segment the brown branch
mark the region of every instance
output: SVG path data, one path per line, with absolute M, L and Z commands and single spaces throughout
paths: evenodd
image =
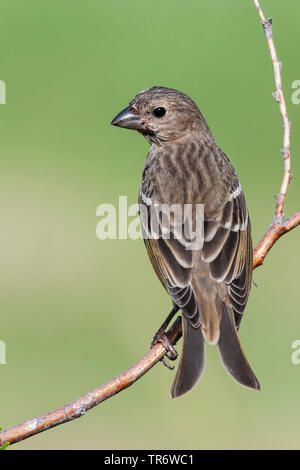
M 277 196 L 276 200 L 275 217 L 276 221 L 282 222 L 283 218 L 283 206 L 291 176 L 290 165 L 290 138 L 291 124 L 289 120 L 285 101 L 282 88 L 281 71 L 282 64 L 279 61 L 277 56 L 272 34 L 272 18 L 266 19 L 261 8 L 258 0 L 253 0 L 261 20 L 261 23 L 264 30 L 268 45 L 273 65 L 276 89 L 273 95 L 279 105 L 280 112 L 282 117 L 284 133 L 283 140 L 283 147 L 281 150 L 284 162 L 284 172 L 280 192 Z
M 273 222 L 258 244 L 254 250 L 253 269 L 263 264 L 265 256 L 280 237 L 291 230 L 296 227 L 300 224 L 300 209 L 294 215 L 287 219 L 281 222 Z
M 162 359 L 166 352 L 162 344 L 157 344 L 133 366 L 107 383 L 84 395 L 75 401 L 53 411 L 6 430 L 0 431 L 0 446 L 8 442 L 12 444 L 58 425 L 83 416 L 90 409 L 128 387 L 140 378 Z M 275 216 L 271 225 L 254 250 L 253 268 L 260 266 L 268 252 L 280 237 L 300 224 L 300 210 L 285 221 L 282 212 L 290 177 L 290 125 L 287 114 L 286 107 L 282 91 L 280 64 L 277 58 L 272 36 L 272 23 L 271 19 L 266 20 L 264 16 L 258 1 L 253 1 L 259 13 L 268 43 L 273 63 L 276 87 L 275 97 L 278 102 L 284 125 L 284 146 L 282 150 L 284 161 L 284 173 L 280 193 L 276 200 Z M 172 343 L 175 344 L 180 338 L 182 334 L 180 317 L 179 316 L 167 333 Z
M 83 416 L 86 412 L 100 403 L 127 388 L 140 378 L 165 356 L 166 351 L 162 344 L 158 343 L 144 356 L 134 365 L 119 375 L 108 382 L 74 401 L 60 408 L 35 418 L 29 420 L 24 423 L 3 431 L 0 434 L 0 446 L 7 442 L 12 444 L 53 427 Z M 181 317 L 178 317 L 167 333 L 170 340 L 174 345 L 181 338 Z
M 265 257 L 271 248 L 280 237 L 294 228 L 300 223 L 300 211 L 297 212 L 287 220 L 284 220 L 283 207 L 291 177 L 290 164 L 290 140 L 291 124 L 289 120 L 285 101 L 282 88 L 281 69 L 282 65 L 277 56 L 272 33 L 272 18 L 266 19 L 259 3 L 259 0 L 253 0 L 258 12 L 267 41 L 273 65 L 276 90 L 273 95 L 279 105 L 279 107 L 282 118 L 284 132 L 283 133 L 283 147 L 281 151 L 284 163 L 284 169 L 280 192 L 276 197 L 275 214 L 271 225 L 262 238 L 254 250 L 254 268 L 263 264 Z

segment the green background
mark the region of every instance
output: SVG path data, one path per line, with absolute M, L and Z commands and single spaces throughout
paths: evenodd
M 154 85 L 169 86 L 185 92 L 195 100 L 206 118 L 218 144 L 230 158 L 238 173 L 244 189 L 252 221 L 254 244 L 258 241 L 273 218 L 274 196 L 279 191 L 282 177 L 282 124 L 277 104 L 273 98 L 274 78 L 266 42 L 253 1 L 137 0 L 129 1 L 79 0 L 0 0 L 0 77 L 7 85 L 7 105 L 0 105 L 0 136 L 1 158 L 0 185 L 1 222 L 0 241 L 0 302 L 1 320 L 0 339 L 6 342 L 8 364 L 0 366 L 0 426 L 9 427 L 58 407 L 97 387 L 127 368 L 146 352 L 153 335 L 169 310 L 170 301 L 154 274 L 141 240 L 100 240 L 96 238 L 96 207 L 103 202 L 116 204 L 120 195 L 128 195 L 129 204 L 136 202 L 144 162 L 148 148 L 147 142 L 138 134 L 110 127 L 110 121 L 138 91 Z M 299 228 L 278 242 L 254 276 L 258 288 L 253 287 L 240 335 L 246 354 L 262 385 L 262 392 L 255 392 L 238 386 L 222 368 L 216 348 L 208 347 L 206 372 L 194 392 L 172 401 L 168 394 L 174 373 L 159 364 L 132 387 L 94 409 L 81 419 L 38 435 L 16 445 L 15 449 L 63 448 L 106 449 L 133 449 L 300 448 L 300 367 L 291 363 L 291 342 L 300 337 L 299 294 Z M 284 90 L 292 127 L 292 170 L 294 174 L 285 207 L 286 214 L 290 215 L 299 209 L 299 189 L 300 107 L 291 103 L 292 81 L 299 79 L 300 3 L 295 0 L 266 0 L 261 2 L 265 15 L 274 17 L 274 37 L 279 58 L 283 63 Z

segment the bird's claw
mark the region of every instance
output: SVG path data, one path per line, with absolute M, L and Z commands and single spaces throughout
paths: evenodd
M 165 355 L 161 360 L 161 361 L 165 367 L 166 366 L 169 370 L 174 370 L 174 366 L 175 368 L 174 364 L 173 366 L 166 360 Z
M 158 331 L 154 337 L 150 347 L 152 347 L 159 342 L 163 345 L 166 350 L 166 354 L 165 355 L 161 360 L 164 365 L 171 370 L 173 370 L 175 366 L 171 366 L 167 360 L 166 357 L 170 360 L 173 361 L 177 360 L 178 354 L 168 337 L 164 332 Z

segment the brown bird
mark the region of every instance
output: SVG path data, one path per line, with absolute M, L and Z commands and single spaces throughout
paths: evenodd
M 140 208 L 147 208 L 141 212 L 141 226 L 148 254 L 157 276 L 172 299 L 173 307 L 168 317 L 156 335 L 156 339 L 167 345 L 173 359 L 177 355 L 163 333 L 172 316 L 181 308 L 183 316 L 183 346 L 179 365 L 170 393 L 173 398 L 184 394 L 195 386 L 203 373 L 205 362 L 205 340 L 210 344 L 217 344 L 223 364 L 231 376 L 242 385 L 255 389 L 260 389 L 260 385 L 247 360 L 240 344 L 237 332 L 246 306 L 252 281 L 253 255 L 250 222 L 243 192 L 238 177 L 229 160 L 217 145 L 205 120 L 197 106 L 190 97 L 178 91 L 163 87 L 153 87 L 139 93 L 112 121 L 112 125 L 139 131 L 151 145 L 144 168 L 139 197 Z M 195 207 L 203 205 L 202 227 L 195 226 Z M 168 220 L 164 207 L 174 206 L 182 210 L 179 220 L 174 211 Z M 202 232 L 202 243 L 193 244 L 193 236 Z M 185 204 L 192 208 L 187 217 L 184 211 Z

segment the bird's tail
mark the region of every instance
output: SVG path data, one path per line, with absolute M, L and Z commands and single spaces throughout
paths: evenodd
M 232 377 L 239 383 L 244 386 L 255 389 L 260 390 L 260 384 L 249 364 L 246 358 L 239 340 L 235 323 L 233 316 L 233 312 L 232 308 L 223 303 L 222 312 L 222 318 L 220 324 L 220 335 L 218 343 L 218 347 L 221 359 L 225 368 Z
M 204 370 L 205 362 L 205 346 L 201 328 L 194 329 L 184 318 L 182 318 L 183 328 L 183 345 L 180 360 L 175 378 L 170 391 L 171 398 L 176 398 L 186 393 L 195 387 L 198 382 L 199 381 Z

